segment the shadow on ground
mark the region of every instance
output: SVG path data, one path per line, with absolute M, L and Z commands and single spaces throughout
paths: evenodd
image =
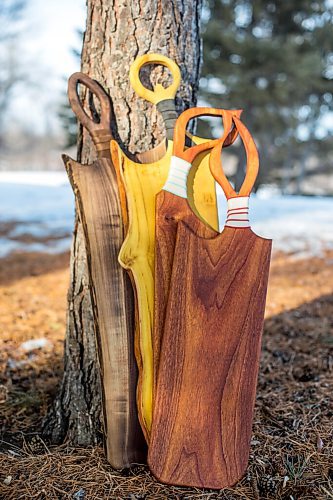
M 1 435 L 3 440 L 0 458 L 0 498 L 11 500 L 33 497 L 37 498 L 68 499 L 76 498 L 97 499 L 213 499 L 321 499 L 333 498 L 332 433 L 333 408 L 331 400 L 333 389 L 333 295 L 324 295 L 317 299 L 271 317 L 265 321 L 265 326 L 250 460 L 247 475 L 233 488 L 218 492 L 164 486 L 156 481 L 145 466 L 138 466 L 123 473 L 116 472 L 105 461 L 102 448 L 74 449 L 67 446 L 50 447 L 37 437 L 42 419 L 55 392 L 62 371 L 62 357 L 60 351 L 55 355 L 52 350 L 34 352 L 33 363 L 13 368 L 7 362 L 1 374 L 2 383 L 8 386 L 7 401 L 0 405 L 2 424 Z M 10 476 L 9 485 L 2 481 Z

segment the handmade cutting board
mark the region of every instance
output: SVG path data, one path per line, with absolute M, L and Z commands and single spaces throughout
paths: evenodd
M 119 266 L 118 255 L 125 236 L 126 216 L 126 202 L 118 187 L 117 174 L 111 161 L 109 146 L 111 135 L 110 126 L 111 112 L 109 98 L 99 84 L 82 73 L 75 73 L 69 80 L 68 92 L 71 105 L 80 122 L 89 132 L 96 146 L 98 158 L 92 165 L 81 165 L 67 156 L 63 156 L 69 178 L 74 191 L 80 219 L 83 227 L 91 285 L 93 309 L 103 390 L 104 423 L 107 457 L 112 466 L 120 469 L 145 460 L 146 447 L 137 416 L 136 399 L 137 369 L 134 354 L 133 338 L 134 324 L 134 303 L 132 287 L 127 273 Z M 100 99 L 101 107 L 100 123 L 95 123 L 85 112 L 78 96 L 77 89 L 79 83 L 83 84 Z
M 232 113 L 239 117 L 241 110 L 224 111 L 207 108 L 193 108 L 184 112 L 178 120 L 175 127 L 175 138 L 173 148 L 173 153 L 167 181 L 162 190 L 156 197 L 155 279 L 154 322 L 153 334 L 154 394 L 156 387 L 160 351 L 166 311 L 177 231 L 177 226 L 179 221 L 193 220 L 194 214 L 199 215 L 194 202 L 193 182 L 196 176 L 196 168 L 199 162 L 195 162 L 195 157 L 205 154 L 208 161 L 207 150 L 198 154 L 198 148 L 203 146 L 195 146 L 184 150 L 186 127 L 190 119 L 205 115 L 220 115 L 223 120 L 224 133 L 221 139 L 225 146 L 232 144 L 238 135 L 237 128 L 233 128 Z M 202 236 L 214 236 L 217 232 L 203 224 L 199 227 L 203 231 Z M 206 141 L 205 146 L 208 151 L 214 143 L 210 141 Z M 207 174 L 213 178 L 210 172 Z
M 130 82 L 137 95 L 150 102 L 155 105 L 160 112 L 162 116 L 166 131 L 166 142 L 173 141 L 174 129 L 178 115 L 174 97 L 179 87 L 181 80 L 180 70 L 177 64 L 169 58 L 161 54 L 151 53 L 137 57 L 131 66 L 130 71 Z M 213 228 L 218 228 L 218 215 L 214 180 L 209 171 L 209 163 L 207 151 L 203 151 L 203 153 L 195 158 L 197 168 L 192 170 L 193 177 L 192 190 L 195 190 L 195 197 L 196 203 L 200 208 L 200 216 Z M 153 90 L 146 88 L 142 83 L 140 79 L 140 70 L 147 65 L 161 65 L 167 67 L 172 76 L 172 83 L 169 88 L 165 88 L 160 84 L 156 84 Z M 197 144 L 206 143 L 208 139 L 196 136 L 186 132 L 186 146 Z M 148 163 L 148 160 L 141 156 L 140 163 Z M 155 161 L 162 158 L 163 154 L 153 160 Z M 162 148 L 156 148 L 156 150 L 162 153 Z
M 154 260 L 155 238 L 155 196 L 162 188 L 167 178 L 173 146 L 173 142 L 169 139 L 165 155 L 157 161 L 148 163 L 138 163 L 127 157 L 115 141 L 111 141 L 111 155 L 121 174 L 126 193 L 129 222 L 128 231 L 124 242 L 120 250 L 119 259 L 121 266 L 130 271 L 134 279 L 137 301 L 139 330 L 136 335 L 135 350 L 139 371 L 137 397 L 139 418 L 147 440 L 149 440 L 152 418 L 153 365 L 152 335 L 154 311 Z M 204 212 L 207 223 L 217 228 L 218 221 L 214 180 L 211 175 L 204 176 L 206 181 L 202 183 L 202 169 L 209 169 L 208 159 L 197 165 L 198 175 L 194 180 L 194 202 L 199 213 Z M 160 101 L 174 99 L 177 88 L 174 84 L 167 88 L 159 86 L 152 93 L 157 92 L 158 96 L 145 95 L 155 104 Z M 141 59 L 141 65 L 153 62 L 167 66 L 171 72 L 178 87 L 180 76 L 178 67 L 167 58 L 154 55 L 152 60 Z M 131 73 L 131 80 L 135 90 L 139 87 L 139 75 L 140 65 L 135 65 L 135 73 Z
M 233 120 L 244 143 L 248 159 L 246 179 L 238 195 L 234 192 L 223 173 L 220 163 L 221 144 L 211 152 L 211 170 L 228 197 L 228 215 L 223 233 L 207 238 L 199 235 L 199 226 L 203 223 L 196 218 L 178 223 L 176 242 L 160 359 L 152 429 L 148 460 L 151 470 L 160 481 L 170 484 L 219 489 L 233 485 L 244 474 L 248 461 L 264 313 L 271 248 L 271 240 L 261 238 L 252 232 L 248 218 L 248 200 L 258 169 L 258 154 L 253 140 L 244 125 L 234 115 Z

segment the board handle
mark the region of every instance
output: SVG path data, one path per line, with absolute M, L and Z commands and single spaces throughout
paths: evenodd
M 163 55 L 153 53 L 143 55 L 135 59 L 130 68 L 130 81 L 133 88 L 138 95 L 148 101 L 156 105 L 160 102 L 164 100 L 174 99 L 180 84 L 181 78 L 180 70 L 177 64 L 169 58 Z M 149 64 L 161 65 L 167 67 L 172 75 L 173 81 L 171 85 L 165 88 L 160 84 L 156 84 L 153 91 L 147 88 L 141 82 L 139 73 L 142 67 Z
M 258 151 L 252 136 L 246 127 L 237 116 L 233 115 L 232 120 L 244 144 L 247 159 L 246 174 L 242 185 L 238 194 L 231 185 L 224 172 L 220 159 L 223 146 L 223 140 L 212 149 L 209 162 L 210 170 L 214 178 L 224 191 L 227 199 L 239 197 L 249 196 L 255 183 L 259 169 L 259 158 Z
M 175 123 L 178 116 L 175 104 L 175 96 L 181 81 L 181 75 L 180 70 L 177 64 L 169 58 L 160 54 L 153 53 L 143 55 L 135 59 L 130 68 L 130 81 L 133 88 L 138 95 L 148 101 L 156 105 L 162 116 L 165 126 L 167 139 L 172 140 Z M 145 87 L 140 80 L 140 72 L 141 68 L 149 64 L 161 65 L 168 68 L 172 76 L 173 81 L 171 85 L 165 88 L 160 84 L 156 84 L 152 90 Z
M 184 150 L 185 146 L 186 128 L 188 123 L 191 119 L 203 116 L 221 116 L 223 123 L 228 113 L 230 113 L 235 116 L 240 116 L 243 110 L 227 110 L 205 107 L 198 107 L 185 110 L 178 118 L 175 125 L 174 134 L 174 140 L 173 155 L 186 161 L 191 164 L 196 156 L 203 151 L 214 148 L 217 144 L 221 144 L 225 147 L 230 145 L 234 142 L 238 135 L 238 131 L 235 126 L 228 134 L 223 142 L 221 138 L 215 139 L 208 139 L 201 143 Z
M 68 79 L 68 98 L 73 111 L 82 125 L 86 128 L 91 136 L 96 148 L 99 157 L 109 157 L 110 152 L 110 141 L 112 138 L 112 134 L 110 125 L 112 113 L 111 108 L 111 104 L 109 96 L 98 82 L 92 79 L 87 75 L 80 72 L 76 72 Z M 83 106 L 79 96 L 78 89 L 79 84 L 86 86 L 98 99 L 100 102 L 101 109 L 99 121 L 95 120 L 90 116 L 88 115 Z
M 219 114 L 223 120 L 223 134 L 221 138 L 210 140 L 203 140 L 198 144 L 189 148 L 181 153 L 173 154 L 171 158 L 168 176 L 167 180 L 163 187 L 163 190 L 168 191 L 180 197 L 189 199 L 188 192 L 188 177 L 194 160 L 197 154 L 212 148 L 213 145 L 217 144 L 223 146 L 232 142 L 237 135 L 237 130 L 233 125 L 233 117 L 234 111 L 226 110 L 218 110 Z M 236 114 L 241 113 L 237 109 Z M 175 137 L 174 144 L 175 146 L 176 139 Z
M 250 133 L 246 127 L 239 118 L 233 115 L 232 119 L 244 144 L 246 155 L 246 174 L 242 185 L 238 194 L 231 185 L 224 172 L 221 160 L 221 153 L 223 146 L 223 142 L 216 145 L 211 152 L 209 162 L 210 170 L 215 180 L 221 187 L 227 199 L 228 211 L 225 226 L 236 228 L 246 228 L 250 227 L 249 214 L 249 197 L 255 183 L 259 169 L 259 157 L 257 148 L 253 139 Z

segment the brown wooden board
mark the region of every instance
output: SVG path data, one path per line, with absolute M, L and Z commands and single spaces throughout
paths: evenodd
M 109 159 L 99 159 L 91 165 L 82 165 L 67 157 L 64 157 L 66 167 L 75 195 L 84 232 L 92 289 L 95 321 L 103 390 L 106 449 L 108 459 L 114 468 L 123 468 L 145 460 L 145 446 L 137 415 L 136 404 L 136 392 L 137 370 L 134 354 L 134 304 L 132 288 L 128 275 L 118 264 L 118 253 L 123 241 L 124 233 L 121 223 L 121 212 L 115 174 Z
M 193 187 L 196 173 L 196 168 L 200 163 L 205 151 L 196 155 L 196 146 L 183 151 L 182 157 L 191 159 L 193 154 L 197 164 L 192 166 L 188 177 L 187 200 L 170 192 L 163 190 L 156 195 L 156 224 L 155 229 L 156 233 L 155 252 L 155 287 L 154 308 L 153 349 L 154 377 L 154 393 L 156 388 L 160 352 L 171 276 L 178 222 L 183 221 L 189 224 L 196 224 L 196 215 L 200 216 L 195 208 Z M 225 146 L 231 145 L 238 136 L 237 128 L 230 134 L 232 123 L 232 112 L 241 115 L 239 111 L 223 111 L 222 115 L 224 128 L 224 134 L 221 138 Z M 199 108 L 191 108 L 181 118 L 181 129 L 178 121 L 177 135 L 174 142 L 178 144 L 180 135 L 185 134 L 186 126 L 189 120 L 205 113 Z M 218 234 L 213 229 L 202 224 L 198 226 L 201 236 L 212 237 Z M 207 148 L 212 147 L 212 142 L 207 139 Z M 229 137 L 228 142 L 223 140 Z M 180 148 L 177 152 L 180 156 Z
M 200 238 L 183 223 L 179 223 L 166 319 L 160 360 L 158 381 L 148 462 L 153 474 L 163 482 L 180 485 L 215 488 L 219 489 L 234 484 L 243 474 L 247 465 L 252 426 L 252 417 L 255 395 L 271 247 L 271 242 L 258 237 L 249 229 L 226 228 L 221 235 L 211 239 Z
M 195 224 L 196 217 L 192 211 L 186 199 L 179 198 L 173 194 L 166 191 L 162 191 L 157 195 L 156 204 L 157 217 L 156 224 L 155 267 L 155 290 L 154 313 L 153 350 L 154 369 L 155 377 L 154 394 L 156 390 L 156 385 L 164 326 L 166 310 L 168 300 L 176 240 L 178 223 L 180 221 L 184 221 L 190 224 Z M 203 224 L 200 227 L 203 236 L 210 237 L 215 236 L 217 232 Z
M 197 218 L 178 222 L 172 269 L 159 363 L 157 387 L 155 395 L 153 421 L 148 460 L 151 470 L 160 481 L 170 484 L 221 489 L 230 486 L 239 480 L 245 471 L 249 454 L 253 415 L 271 249 L 271 240 L 261 238 L 253 233 L 250 227 L 225 227 L 222 233 L 208 237 L 204 234 L 203 223 Z M 251 153 L 248 159 L 248 172 L 243 185 L 247 186 L 247 196 L 251 190 L 257 171 L 257 156 L 253 144 L 248 135 L 242 134 L 247 153 Z M 239 129 L 244 128 L 237 119 L 233 118 Z
M 128 276 L 118 263 L 118 255 L 125 236 L 126 216 L 124 201 L 119 188 L 117 172 L 111 161 L 109 146 L 111 138 L 110 125 L 110 106 L 108 97 L 98 84 L 85 75 L 79 73 L 73 75 L 69 82 L 69 98 L 74 111 L 92 135 L 99 157 L 92 165 L 82 165 L 66 156 L 63 157 L 69 178 L 75 194 L 76 203 L 84 232 L 91 286 L 92 299 L 103 391 L 104 425 L 107 457 L 112 466 L 116 468 L 128 467 L 132 464 L 145 461 L 146 453 L 145 441 L 138 421 L 136 401 L 137 368 L 134 355 L 134 300 L 132 287 Z M 79 82 L 84 84 L 102 100 L 101 120 L 99 124 L 94 123 L 83 111 L 77 93 L 77 86 Z

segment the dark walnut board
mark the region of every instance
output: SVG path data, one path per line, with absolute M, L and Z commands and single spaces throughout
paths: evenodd
M 134 353 L 134 301 L 131 283 L 127 272 L 118 264 L 118 255 L 125 236 L 116 173 L 109 158 L 100 158 L 91 165 L 81 165 L 68 157 L 64 157 L 67 172 L 74 191 L 80 218 L 83 226 L 93 298 L 95 323 L 103 388 L 104 423 L 107 457 L 113 467 L 118 468 L 128 467 L 133 463 L 144 462 L 146 457 L 146 446 L 137 416 L 136 395 L 137 369 Z

